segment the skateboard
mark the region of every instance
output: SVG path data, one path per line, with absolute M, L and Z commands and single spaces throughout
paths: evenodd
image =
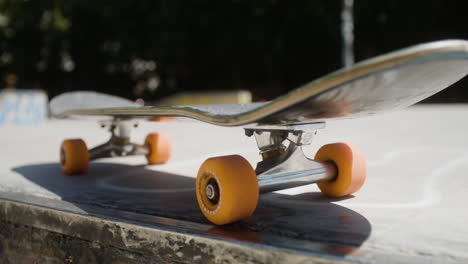
M 209 158 L 201 165 L 196 178 L 196 196 L 201 212 L 212 223 L 222 225 L 246 219 L 254 213 L 261 193 L 268 192 L 315 183 L 327 197 L 343 197 L 358 191 L 365 182 L 367 172 L 364 156 L 356 146 L 350 143 L 333 143 L 322 146 L 312 159 L 305 156 L 301 149 L 310 145 L 318 130 L 324 128 L 328 119 L 355 118 L 408 107 L 450 86 L 468 73 L 468 40 L 447 40 L 417 45 L 360 62 L 352 67 L 339 70 L 302 86 L 269 102 L 241 104 L 186 106 L 137 106 L 125 99 L 93 92 L 75 92 L 59 95 L 50 102 L 51 115 L 60 118 L 85 115 L 108 116 L 112 118 L 100 124 L 109 129 L 111 136 L 107 142 L 89 150 L 82 139 L 63 140 L 60 150 L 61 166 L 65 174 L 79 174 L 85 172 L 90 161 L 101 157 L 135 155 L 146 155 L 149 164 L 158 164 L 167 162 L 170 156 L 171 148 L 169 137 L 164 133 L 148 134 L 143 145 L 130 142 L 131 127 L 137 126 L 139 120 L 157 117 L 185 117 L 220 126 L 243 126 L 246 135 L 255 137 L 262 160 L 254 167 L 243 157 L 236 155 Z

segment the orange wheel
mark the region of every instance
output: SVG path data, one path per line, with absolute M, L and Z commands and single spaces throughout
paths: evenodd
M 256 208 L 259 197 L 259 187 L 255 171 L 247 160 L 238 155 L 231 155 L 211 158 L 205 161 L 199 169 L 196 181 L 196 190 L 197 200 L 200 208 L 205 217 L 211 222 L 217 225 L 222 225 L 245 219 L 252 215 Z
M 359 190 L 365 182 L 367 171 L 366 162 L 362 153 L 357 147 L 349 143 L 334 143 L 322 146 L 315 155 L 315 160 L 321 162 L 331 162 L 336 166 L 338 174 L 334 180 L 330 181 L 326 181 L 318 183 L 318 187 L 326 196 L 333 197 L 342 197 L 353 193 Z
M 84 141 L 80 139 L 71 139 L 69 140 L 64 140 L 61 145 L 60 152 L 60 156 L 62 171 L 66 174 L 70 175 L 75 174 L 79 174 L 83 173 L 88 169 L 89 163 L 89 155 L 87 147 Z
M 153 118 L 149 121 L 158 122 L 171 122 L 175 120 L 176 118 L 172 116 L 158 116 Z
M 148 148 L 150 152 L 146 155 L 147 161 L 148 159 L 148 164 L 160 164 L 165 163 L 169 160 L 171 152 L 171 145 L 170 140 L 167 134 L 163 133 L 153 133 L 146 136 L 145 144 Z

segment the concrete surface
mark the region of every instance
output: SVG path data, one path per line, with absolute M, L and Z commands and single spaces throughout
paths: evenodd
M 325 199 L 313 185 L 262 195 L 256 213 L 246 221 L 222 227 L 211 226 L 198 210 L 193 187 L 196 173 L 200 164 L 208 157 L 229 154 L 241 154 L 254 164 L 259 160 L 254 139 L 245 137 L 241 128 L 225 128 L 202 124 L 194 121 L 167 123 L 143 123 L 134 133 L 133 141 L 141 143 L 148 132 L 165 131 L 171 135 L 174 149 L 172 159 L 168 164 L 157 166 L 146 166 L 144 157 L 129 157 L 100 160 L 92 163 L 87 175 L 76 177 L 62 175 L 58 163 L 58 151 L 61 141 L 66 138 L 83 137 L 90 147 L 107 140 L 107 133 L 91 120 L 54 120 L 36 126 L 0 127 L 0 218 L 5 226 L 14 224 L 13 228 L 33 228 L 115 248 L 171 261 L 190 262 L 284 262 L 297 263 L 314 261 L 327 262 L 392 263 L 468 263 L 468 257 L 468 216 L 465 202 L 468 198 L 468 124 L 468 105 L 436 106 L 417 106 L 403 111 L 359 119 L 334 121 L 327 124 L 327 128 L 319 131 L 314 144 L 305 151 L 311 155 L 322 145 L 330 142 L 347 141 L 359 145 L 368 161 L 368 179 L 363 188 L 353 196 L 339 200 Z M 0 249 L 14 247 L 15 235 L 4 235 L 10 243 Z

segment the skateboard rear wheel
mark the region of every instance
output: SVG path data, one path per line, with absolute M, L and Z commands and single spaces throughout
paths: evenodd
M 200 208 L 205 217 L 211 222 L 217 225 L 222 225 L 245 219 L 252 215 L 256 208 L 259 197 L 259 187 L 256 174 L 249 162 L 239 155 L 231 155 L 211 158 L 206 160 L 199 169 L 196 181 L 196 190 L 197 200 Z
M 145 140 L 145 145 L 149 148 L 149 152 L 146 156 L 148 164 L 160 164 L 165 163 L 169 160 L 171 152 L 171 145 L 170 140 L 167 134 L 159 132 L 161 133 L 156 133 L 148 134 Z
M 331 181 L 320 182 L 317 184 L 319 188 L 326 196 L 333 197 L 341 197 L 349 195 L 359 190 L 365 182 L 367 171 L 366 162 L 362 153 L 357 147 L 349 143 L 335 143 L 322 146 L 315 155 L 315 161 L 335 163 L 334 164 L 337 168 L 337 175 L 335 179 Z
M 150 121 L 157 122 L 170 122 L 175 121 L 176 118 L 172 116 L 155 116 L 157 117 L 153 117 Z
M 60 156 L 62 171 L 66 174 L 70 175 L 75 174 L 79 174 L 83 173 L 88 169 L 89 163 L 89 155 L 87 147 L 85 143 L 82 139 L 71 139 L 69 140 L 64 140 L 61 145 L 60 152 Z

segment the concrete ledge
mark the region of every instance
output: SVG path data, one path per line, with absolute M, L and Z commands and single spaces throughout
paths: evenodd
M 177 220 L 159 218 L 152 220 L 167 221 L 167 226 L 155 226 L 143 223 L 138 223 L 127 220 L 89 214 L 78 214 L 16 201 L 0 199 L 0 223 L 4 228 L 0 234 L 4 240 L 1 249 L 4 261 L 14 263 L 20 256 L 24 257 L 22 261 L 33 258 L 43 258 L 48 263 L 53 263 L 57 260 L 78 259 L 87 258 L 86 263 L 102 263 L 101 260 L 106 259 L 105 263 L 114 263 L 114 252 L 119 257 L 119 261 L 136 263 L 149 261 L 156 262 L 209 263 L 316 263 L 343 263 L 348 261 L 337 257 L 318 255 L 273 247 L 254 243 L 234 241 L 213 236 L 191 233 L 190 228 L 195 224 Z M 138 217 L 138 214 L 127 213 L 127 217 Z M 61 201 L 51 201 L 51 205 L 63 203 Z M 173 226 L 180 226 L 176 230 Z
M 68 253 L 72 242 L 80 251 L 74 256 L 74 263 L 81 261 L 79 257 L 92 255 L 98 262 L 113 261 L 108 254 L 124 254 L 119 260 L 138 263 L 138 255 L 148 262 L 244 262 L 295 263 L 302 262 L 415 263 L 468 263 L 467 243 L 466 174 L 468 167 L 468 127 L 463 121 L 468 114 L 468 105 L 433 105 L 416 107 L 390 114 L 360 119 L 329 122 L 309 151 L 311 156 L 319 146 L 331 142 L 352 141 L 363 150 L 368 161 L 369 175 L 365 186 L 357 195 L 337 200 L 323 197 L 316 186 L 308 186 L 262 195 L 255 214 L 245 221 L 221 227 L 211 226 L 199 212 L 193 187 L 198 166 L 208 157 L 238 153 L 254 164 L 258 161 L 258 152 L 253 139 L 244 137 L 242 128 L 225 128 L 187 122 L 158 123 L 154 122 L 142 122 L 133 136 L 134 142 L 142 142 L 147 134 L 156 131 L 166 131 L 174 140 L 174 158 L 169 164 L 148 167 L 143 157 L 132 157 L 105 159 L 92 163 L 90 169 L 84 177 L 68 177 L 63 175 L 57 161 L 57 151 L 63 138 L 83 137 L 91 147 L 100 143 L 109 136 L 91 120 L 53 120 L 33 127 L 27 126 L 2 126 L 0 144 L 5 153 L 0 164 L 0 220 L 6 229 L 0 232 L 6 242 L 1 253 L 36 251 L 49 246 L 57 249 L 57 254 Z M 28 259 L 10 259 L 7 263 L 25 263 Z
M 0 221 L 0 263 L 92 263 L 110 263 L 114 264 L 131 263 L 168 263 L 167 261 L 156 256 L 150 257 L 110 246 L 105 246 L 89 241 L 72 237 L 42 229 L 35 228 L 28 226 L 15 224 L 10 222 Z

